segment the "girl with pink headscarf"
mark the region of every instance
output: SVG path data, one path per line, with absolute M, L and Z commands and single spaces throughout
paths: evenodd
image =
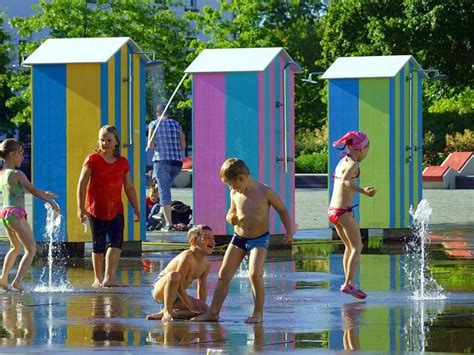
M 333 224 L 338 234 L 345 246 L 345 250 L 343 258 L 343 265 L 345 276 L 345 281 L 340 290 L 345 293 L 360 299 L 365 299 L 367 295 L 355 284 L 356 273 L 358 269 L 360 256 L 363 247 L 359 227 L 351 212 L 356 205 L 351 205 L 356 191 L 369 197 L 375 196 L 376 190 L 373 186 L 363 187 L 359 187 L 355 179 L 359 177 L 360 173 L 359 164 L 367 155 L 369 148 L 369 141 L 367 135 L 362 132 L 356 131 L 352 131 L 347 133 L 341 138 L 333 143 L 333 147 L 346 151 L 336 167 L 334 175 L 333 191 L 328 212 L 328 218 Z

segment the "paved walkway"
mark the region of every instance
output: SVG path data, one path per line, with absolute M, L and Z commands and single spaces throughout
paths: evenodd
M 437 190 L 429 189 L 423 191 L 423 195 L 428 201 L 433 210 L 431 224 L 474 224 L 474 190 Z M 328 194 L 327 189 L 300 188 L 296 190 L 296 222 L 300 229 L 328 229 L 328 224 L 326 214 L 328 203 Z M 192 189 L 188 188 L 174 188 L 172 191 L 172 196 L 174 200 L 180 200 L 192 206 Z M 26 198 L 27 211 L 31 216 L 31 195 L 27 193 Z M 6 236 L 2 226 L 0 226 L 0 238 Z
M 474 224 L 474 190 L 437 190 L 429 189 L 423 191 L 423 195 L 428 201 L 433 210 L 431 224 Z M 296 222 L 299 226 L 299 229 L 324 229 L 328 228 L 328 222 L 326 214 L 328 205 L 328 194 L 327 189 L 300 188 L 296 190 Z M 192 189 L 173 189 L 172 195 L 174 200 L 181 200 L 186 203 L 192 205 Z

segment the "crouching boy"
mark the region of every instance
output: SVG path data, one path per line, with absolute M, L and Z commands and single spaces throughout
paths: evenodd
M 182 252 L 174 258 L 158 276 L 153 285 L 152 295 L 154 300 L 164 305 L 163 309 L 157 313 L 147 315 L 148 320 L 160 319 L 164 322 L 169 322 L 175 319 L 188 319 L 197 315 L 207 312 L 209 308 L 206 303 L 207 291 L 207 278 L 209 270 L 209 262 L 207 257 L 212 253 L 215 245 L 214 236 L 212 230 L 209 226 L 200 224 L 192 227 L 188 232 L 189 249 Z M 197 278 L 197 299 L 187 294 L 186 289 Z

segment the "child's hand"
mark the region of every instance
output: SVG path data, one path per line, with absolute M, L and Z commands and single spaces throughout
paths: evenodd
M 284 236 L 283 240 L 283 244 L 287 244 L 291 245 L 293 242 L 293 234 L 289 233 L 286 233 Z
M 227 222 L 232 225 L 237 225 L 239 221 L 239 220 L 236 213 L 234 212 L 230 212 L 232 213 L 228 213 L 226 217 Z
M 48 202 L 49 202 L 53 209 L 56 213 L 60 213 L 60 209 L 58 204 L 55 201 L 50 199 Z
M 87 214 L 85 210 L 83 209 L 78 209 L 77 216 L 81 223 L 82 223 L 86 222 L 87 218 Z
M 135 217 L 134 222 L 138 222 L 140 219 L 140 213 L 138 209 L 136 211 L 134 208 L 134 215 Z
M 60 196 L 56 194 L 56 193 L 48 191 L 44 191 L 45 194 L 49 197 L 53 198 L 57 198 Z
M 364 187 L 363 190 L 365 195 L 369 197 L 370 197 L 374 196 L 377 191 L 373 186 L 367 186 L 369 187 Z

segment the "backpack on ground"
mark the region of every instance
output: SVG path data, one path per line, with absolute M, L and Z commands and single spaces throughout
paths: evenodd
M 185 225 L 189 224 L 192 218 L 192 210 L 190 206 L 183 203 L 184 202 L 178 201 L 172 201 L 171 206 L 171 214 L 172 224 L 185 224 Z

